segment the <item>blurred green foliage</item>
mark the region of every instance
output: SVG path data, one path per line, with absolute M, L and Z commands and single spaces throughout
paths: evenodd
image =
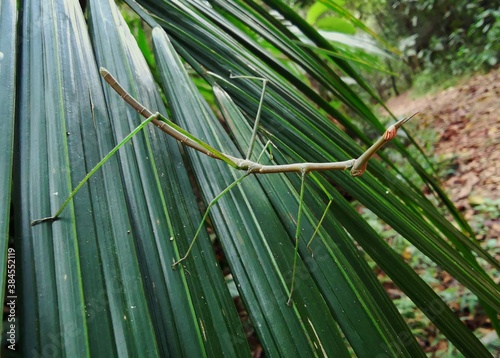
M 355 0 L 347 2 L 331 0 L 335 3 L 340 3 L 355 17 L 363 22 L 389 44 L 399 49 L 406 66 L 395 56 L 390 60 L 382 56 L 373 62 L 385 63 L 389 71 L 402 73 L 399 79 L 378 71 L 368 70 L 368 74 L 381 97 L 386 98 L 416 82 L 417 87 L 431 88 L 438 82 L 446 82 L 448 76 L 458 76 L 482 70 L 486 71 L 498 65 L 500 61 L 500 12 L 497 1 L 489 0 L 424 0 L 420 1 L 408 0 Z M 305 14 L 310 23 L 320 29 L 325 26 L 325 22 L 331 25 L 330 31 L 336 31 L 353 35 L 352 27 L 346 28 L 336 22 L 331 22 L 335 17 L 323 13 L 325 0 L 312 1 L 302 0 L 288 0 L 287 2 Z

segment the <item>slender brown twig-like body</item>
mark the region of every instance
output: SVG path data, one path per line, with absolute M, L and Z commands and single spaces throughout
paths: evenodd
M 158 119 L 153 119 L 151 122 L 164 132 L 178 140 L 183 144 L 214 158 L 223 160 L 235 168 L 241 170 L 245 170 L 249 173 L 261 174 L 282 173 L 287 172 L 308 173 L 312 171 L 343 170 L 350 168 L 353 176 L 361 176 L 365 171 L 369 160 L 382 145 L 395 137 L 397 130 L 405 123 L 415 115 L 415 114 L 397 122 L 389 127 L 382 137 L 381 137 L 357 159 L 352 159 L 338 162 L 320 163 L 297 163 L 282 165 L 265 165 L 246 159 L 234 157 L 220 152 L 213 148 L 179 127 L 175 126 L 172 122 L 167 123 Z M 139 113 L 146 118 L 150 118 L 153 114 L 128 93 L 106 69 L 101 68 L 100 73 L 106 81 L 124 100 L 127 103 Z
M 106 82 L 122 97 L 124 101 L 145 118 L 151 117 L 154 114 L 128 93 L 106 69 L 101 67 L 100 72 Z M 152 123 L 167 134 L 173 137 L 182 143 L 211 157 L 218 158 L 215 156 L 198 143 L 193 141 L 188 137 L 179 132 L 164 122 L 158 119 L 153 119 Z
M 106 69 L 101 68 L 100 72 L 106 82 L 136 111 L 148 120 L 140 125 L 120 143 L 102 160 L 92 170 L 73 191 L 54 216 L 39 219 L 32 221 L 32 226 L 45 222 L 52 222 L 57 220 L 67 204 L 81 187 L 100 166 L 127 141 L 145 125 L 150 122 L 166 133 L 179 141 L 183 144 L 213 158 L 222 160 L 236 169 L 246 171 L 246 175 L 251 174 L 264 174 L 294 172 L 304 175 L 312 171 L 341 170 L 351 169 L 351 175 L 356 176 L 362 175 L 366 169 L 368 161 L 383 144 L 394 138 L 398 129 L 416 114 L 403 119 L 390 126 L 380 138 L 358 158 L 339 162 L 317 163 L 297 163 L 281 165 L 264 165 L 247 159 L 239 158 L 222 153 L 194 136 L 158 113 L 154 114 L 128 93 Z

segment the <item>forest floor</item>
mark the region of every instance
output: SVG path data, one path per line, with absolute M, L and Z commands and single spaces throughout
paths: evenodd
M 408 92 L 388 100 L 387 105 L 396 116 L 405 116 L 418 112 L 415 140 L 424 147 L 429 147 L 429 143 L 422 143 L 419 134 L 432 129 L 434 136 L 422 135 L 427 141 L 431 140 L 432 153 L 426 153 L 434 156 L 438 161 L 448 166 L 447 171 L 440 167 L 440 172 L 446 172 L 441 185 L 467 220 L 471 221 L 485 205 L 498 206 L 500 199 L 500 68 L 487 74 L 473 76 L 455 86 L 437 93 L 418 98 L 412 98 Z M 479 240 L 495 239 L 498 247 L 500 246 L 500 207 L 496 217 L 485 221 L 483 228 L 477 232 Z
M 478 240 L 497 260 L 500 256 L 500 68 L 485 74 L 475 75 L 461 81 L 454 86 L 438 92 L 415 98 L 409 91 L 386 102 L 388 107 L 398 118 L 420 112 L 415 119 L 415 127 L 411 132 L 427 154 L 437 166 L 443 189 L 470 224 Z M 495 347 L 498 340 L 484 312 L 480 309 L 477 301 L 464 303 L 464 299 L 459 297 L 466 291 L 456 292 L 457 296 L 446 301 L 455 311 L 469 328 L 475 331 L 485 344 L 491 343 Z M 449 354 L 449 345 L 436 334 L 424 328 L 421 342 L 430 356 L 443 357 Z M 436 270 L 433 275 L 436 280 L 432 285 L 441 296 L 457 282 L 446 273 Z M 500 280 L 499 274 L 488 270 L 497 282 Z

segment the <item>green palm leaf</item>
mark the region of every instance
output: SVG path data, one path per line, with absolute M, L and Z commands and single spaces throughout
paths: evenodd
M 260 76 L 271 81 L 263 106 L 262 137 L 271 137 L 277 150 L 274 163 L 343 160 L 358 156 L 363 149 L 324 117 L 333 114 L 366 144 L 370 141 L 351 120 L 332 108 L 304 82 L 302 71 L 318 81 L 361 117 L 382 130 L 374 114 L 340 78 L 331 67 L 353 76 L 368 91 L 371 91 L 347 61 L 337 58 L 328 65 L 270 14 L 268 8 L 252 1 L 131 1 L 126 2 L 153 27 L 154 54 L 162 93 L 114 2 L 88 0 L 87 25 L 77 1 L 23 1 L 19 64 L 16 71 L 14 50 L 3 50 L 14 42 L 16 30 L 14 1 L 0 0 L 1 53 L 13 52 L 1 60 L 0 76 L 8 86 L 17 85 L 13 198 L 21 302 L 18 309 L 21 322 L 22 352 L 27 355 L 53 353 L 70 356 L 249 356 L 251 354 L 239 317 L 204 228 L 184 267 L 174 271 L 171 266 L 187 249 L 202 218 L 191 180 L 206 204 L 242 174 L 223 163 L 183 147 L 151 126 L 137 135 L 99 170 L 75 197 L 58 221 L 30 227 L 31 221 L 54 213 L 87 172 L 141 121 L 97 74 L 100 66 L 106 67 L 132 95 L 152 110 L 171 115 L 173 121 L 215 148 L 231 155 L 246 152 L 261 89 L 259 82 L 228 78 L 229 74 Z M 299 203 L 300 178 L 294 175 L 250 176 L 216 203 L 209 218 L 221 243 L 239 293 L 267 356 L 423 356 L 424 354 L 401 316 L 372 272 L 355 241 L 464 355 L 488 356 L 488 351 L 420 277 L 386 243 L 335 188 L 340 186 L 473 292 L 491 312 L 500 310 L 499 289 L 476 261 L 477 255 L 498 268 L 498 262 L 444 218 L 422 193 L 397 172 L 374 160 L 363 178 L 353 178 L 347 172 L 330 172 L 307 179 L 296 285 L 292 307 L 286 306 L 294 256 L 294 237 Z M 220 123 L 184 68 L 183 59 L 209 84 L 218 88 L 219 99 L 223 103 L 227 132 Z M 14 90 L 0 93 L 3 143 L 12 143 Z M 336 51 L 279 1 L 265 1 L 288 19 L 296 19 L 302 33 L 327 50 Z M 328 201 L 322 188 L 332 194 L 334 201 L 312 246 L 314 257 L 305 245 Z M 0 154 L 2 168 L 9 174 L 14 153 L 11 146 Z M 2 203 L 0 225 L 6 235 L 8 231 L 9 204 Z M 10 195 L 10 175 L 2 178 L 2 192 L 6 198 Z M 435 188 L 434 179 L 413 162 L 417 172 Z M 466 232 L 467 227 L 440 191 L 436 189 Z M 268 49 L 285 56 L 286 62 L 273 56 Z M 6 252 L 7 240 L 0 241 L 0 249 Z M 404 155 L 409 155 L 401 144 L 395 146 Z M 264 148 L 259 140 L 255 154 Z

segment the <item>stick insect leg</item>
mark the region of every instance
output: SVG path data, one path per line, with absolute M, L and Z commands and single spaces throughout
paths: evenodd
M 328 211 L 330 207 L 333 202 L 333 198 L 331 198 L 328 203 L 323 213 L 321 218 L 318 223 L 315 229 L 311 238 L 307 244 L 307 247 L 310 252 L 311 252 L 311 256 L 314 256 L 314 252 L 310 247 L 311 244 L 317 234 Z
M 203 227 L 206 220 L 211 209 L 217 202 L 221 198 L 235 186 L 239 183 L 251 173 L 247 173 L 237 179 L 226 188 L 211 201 L 208 206 L 206 210 L 198 227 L 194 237 L 189 246 L 187 250 L 183 256 L 172 264 L 172 268 L 174 269 L 183 261 L 188 257 L 195 243 L 197 238 Z
M 301 220 L 302 214 L 303 198 L 305 183 L 305 178 L 307 174 L 306 172 L 301 172 L 301 184 L 299 200 L 299 205 L 297 219 L 297 224 L 295 236 L 295 246 L 293 266 L 292 273 L 292 282 L 290 287 L 289 296 L 287 301 L 287 305 L 291 306 L 292 300 L 292 294 L 294 289 L 296 273 L 297 260 L 298 256 L 299 241 L 301 229 Z
M 67 198 L 61 206 L 54 216 L 52 216 L 34 220 L 31 223 L 32 226 L 45 222 L 52 222 L 58 220 L 61 214 L 65 208 L 81 188 L 100 167 L 114 154 L 126 143 L 136 134 L 146 126 L 150 122 L 160 117 L 160 113 L 156 113 L 148 118 L 139 125 L 119 143 L 90 171 L 74 189 Z
M 258 128 L 259 127 L 262 108 L 263 103 L 267 84 L 269 80 L 264 78 L 249 76 L 235 76 L 231 75 L 230 78 L 243 78 L 248 79 L 261 80 L 263 83 L 262 89 L 257 112 L 255 119 L 251 137 L 248 150 L 245 159 L 250 160 L 256 139 Z
M 310 240 L 308 241 L 307 246 L 307 247 L 311 253 L 312 256 L 314 256 L 314 252 L 313 251 L 310 247 L 311 244 L 318 232 L 320 227 L 321 227 L 322 223 L 325 218 L 328 211 L 330 207 L 333 202 L 333 198 L 330 193 L 329 193 L 321 182 L 314 176 L 313 175 L 313 179 L 328 197 L 329 201 L 317 225 Z
M 261 158 L 265 152 L 268 147 L 270 148 L 269 159 L 272 160 L 273 158 L 272 150 L 273 144 L 271 141 L 272 140 L 268 140 L 264 146 L 256 161 L 258 163 L 259 163 Z

